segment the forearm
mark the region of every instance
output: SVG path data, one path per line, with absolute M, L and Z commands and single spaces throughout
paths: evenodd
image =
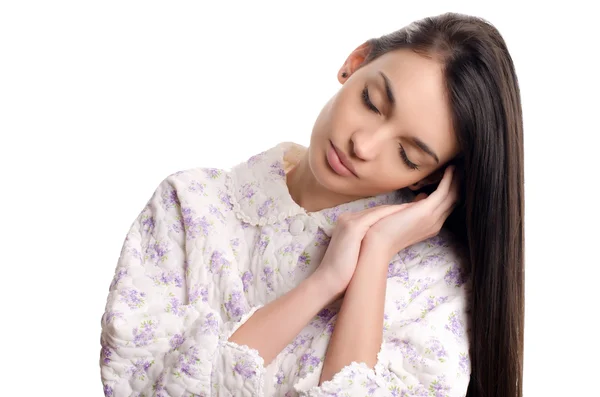
M 327 351 L 319 384 L 332 379 L 335 374 L 354 361 L 359 363 L 363 362 L 371 368 L 375 366 L 382 341 L 384 308 L 387 278 L 387 260 L 385 255 L 376 254 L 371 255 L 366 252 L 360 256 L 357 268 L 345 294 L 344 298 Z
M 320 310 L 335 299 L 334 294 L 330 294 L 323 279 L 315 273 L 292 290 L 258 310 L 228 339 L 240 345 L 246 345 L 258 351 L 266 366 L 279 354 Z

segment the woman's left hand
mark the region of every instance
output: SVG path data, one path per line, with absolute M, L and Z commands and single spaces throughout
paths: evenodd
M 438 234 L 447 218 L 451 213 L 457 202 L 458 194 L 458 182 L 454 177 L 454 167 L 450 166 L 445 171 L 443 177 L 435 191 L 428 196 L 423 193 L 418 195 L 412 203 L 402 204 L 399 210 L 383 218 L 369 228 L 363 241 L 363 249 L 370 250 L 386 255 L 391 259 L 396 253 L 409 246 Z

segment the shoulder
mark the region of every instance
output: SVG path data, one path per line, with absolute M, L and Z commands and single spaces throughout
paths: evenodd
M 178 206 L 182 207 L 189 206 L 198 207 L 221 202 L 226 205 L 229 202 L 225 188 L 228 171 L 223 169 L 200 167 L 183 170 L 170 174 L 163 178 L 154 191 L 152 199 L 160 201 L 163 206 Z
M 144 212 L 156 222 L 177 220 L 177 229 L 185 230 L 190 233 L 202 225 L 211 225 L 215 227 L 220 224 L 225 224 L 228 218 L 227 213 L 231 211 L 232 206 L 226 187 L 227 171 L 222 169 L 197 167 L 179 171 L 168 175 L 161 180 L 146 205 Z

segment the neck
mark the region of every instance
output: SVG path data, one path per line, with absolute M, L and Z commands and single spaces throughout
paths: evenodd
M 357 197 L 343 195 L 330 191 L 318 182 L 311 170 L 308 161 L 308 153 L 305 153 L 298 162 L 286 175 L 286 182 L 290 195 L 294 201 L 308 212 L 316 212 L 327 208 L 331 208 L 361 198 Z

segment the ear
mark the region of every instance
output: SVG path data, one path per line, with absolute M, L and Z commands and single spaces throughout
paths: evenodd
M 419 190 L 426 186 L 439 183 L 441 180 L 445 171 L 445 167 L 440 167 L 440 168 L 419 181 L 412 185 L 408 186 L 409 189 L 415 191 Z
M 338 72 L 338 80 L 342 85 L 363 63 L 370 51 L 370 46 L 368 42 L 364 42 L 364 43 L 357 47 L 348 57 Z

